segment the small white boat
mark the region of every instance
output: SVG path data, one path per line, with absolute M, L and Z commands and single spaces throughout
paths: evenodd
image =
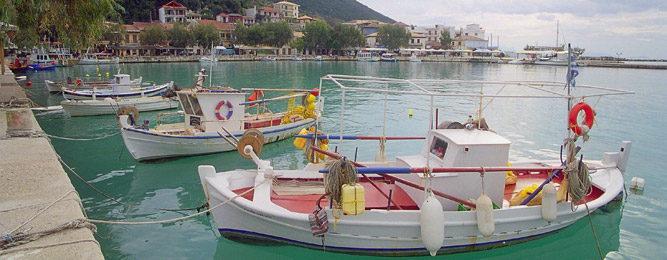
M 517 65 L 526 64 L 534 64 L 534 60 L 523 58 L 525 59 L 515 59 L 508 62 L 508 64 L 513 64 Z
M 294 106 L 293 98 L 299 98 L 312 93 L 318 94 L 320 90 L 294 90 L 296 94 L 260 100 L 256 95 L 250 96 L 246 102 L 246 92 L 228 88 L 203 88 L 204 76 L 201 71 L 194 88 L 176 91 L 179 101 L 184 113 L 184 122 L 169 124 L 160 124 L 150 129 L 131 124 L 132 120 L 130 115 L 119 115 L 119 122 L 122 129 L 122 136 L 125 146 L 135 160 L 140 161 L 207 154 L 236 150 L 234 139 L 239 138 L 248 130 L 255 129 L 264 135 L 263 143 L 271 143 L 291 137 L 297 133 L 303 128 L 311 126 L 320 115 L 321 100 L 316 103 L 309 95 L 309 103 L 304 106 Z M 269 111 L 266 107 L 266 102 L 291 98 L 292 107 L 288 105 L 288 109 L 284 112 L 276 113 Z M 291 90 L 259 89 L 261 91 L 293 91 Z M 246 106 L 255 106 L 251 109 L 246 109 Z M 250 113 L 254 110 L 259 112 Z
M 409 59 L 410 62 L 419 62 L 423 61 L 421 59 L 417 57 L 415 53 L 413 53 Z
M 276 61 L 276 57 L 274 56 L 264 56 L 259 59 L 262 61 Z
M 125 98 L 123 99 L 157 96 L 162 94 L 169 89 L 172 89 L 173 82 L 174 81 L 160 85 L 143 86 L 136 88 L 129 85 L 115 85 L 110 88 L 104 88 L 100 89 L 94 88 L 90 90 L 63 89 L 63 98 L 71 100 L 85 100 L 111 98 Z
M 74 58 L 72 54 L 68 53 L 59 53 L 55 55 L 56 62 L 56 66 L 59 67 L 70 67 L 76 65 L 80 62 L 80 59 L 76 58 Z
M 290 59 L 293 61 L 302 61 L 302 58 L 297 56 L 295 56 Z
M 111 88 L 113 86 L 120 86 L 127 85 L 133 88 L 137 88 L 141 86 L 142 82 L 142 77 L 134 79 L 130 79 L 130 75 L 124 74 L 116 74 L 112 80 L 108 81 L 86 81 L 89 79 L 85 77 L 73 79 L 70 77 L 68 77 L 67 82 L 56 82 L 49 80 L 45 80 L 45 83 L 49 92 L 52 93 L 58 93 L 62 91 L 62 89 L 66 89 L 89 90 L 95 87 L 99 89 L 107 88 Z
M 92 100 L 67 100 L 61 101 L 62 108 L 71 116 L 86 116 L 99 115 L 116 114 L 121 107 L 133 107 L 139 112 L 173 109 L 177 108 L 179 103 L 175 98 L 162 96 L 155 96 L 153 97 L 148 97 L 128 99 L 122 98 L 108 98 Z
M 316 56 L 315 59 L 315 61 L 324 61 L 324 58 L 321 56 Z
M 210 56 L 203 56 L 199 58 L 199 62 L 206 63 L 216 62 L 218 61 L 214 58 L 216 57 Z
M 113 64 L 119 64 L 119 59 L 118 57 L 112 58 L 110 53 L 84 53 L 78 64 L 81 65 L 92 65 Z
M 593 211 L 618 197 L 624 186 L 623 174 L 626 169 L 631 143 L 623 141 L 619 152 L 606 152 L 600 161 L 579 161 L 575 143 L 586 131 L 579 127 L 578 116 L 579 108 L 586 112 L 586 126 L 592 126 L 594 114 L 588 105 L 578 105 L 568 111 L 571 128 L 568 132 L 566 165 L 558 160 L 512 162 L 512 167 L 507 167 L 511 142 L 499 134 L 489 130 L 485 120 L 443 124 L 440 129 L 428 129 L 422 147 L 389 161 L 385 160 L 383 141 L 375 161 L 364 163 L 353 162 L 315 147 L 310 149 L 335 159 L 326 165 L 310 163 L 300 170 L 275 170 L 269 160 L 260 160 L 257 146 L 238 147 L 241 153 L 255 162 L 256 168 L 217 172 L 211 165 L 199 165 L 198 172 L 218 230 L 224 237 L 266 240 L 321 250 L 355 254 L 393 256 L 440 254 L 489 249 L 533 240 L 562 230 Z M 391 95 L 415 95 L 428 99 L 452 97 L 451 87 L 462 84 L 470 84 L 471 92 L 455 94 L 466 99 L 473 97 L 492 100 L 541 97 L 573 101 L 583 97 L 563 93 L 563 82 L 519 82 L 440 80 L 410 80 L 338 75 L 325 75 L 320 82 L 332 81 L 341 88 L 345 101 L 345 93 L 354 92 L 352 96 L 364 96 L 368 93 L 385 93 Z M 598 95 L 632 94 L 632 92 L 592 86 L 577 85 L 577 91 L 590 91 Z M 313 143 L 324 143 L 318 140 L 338 141 L 339 153 L 346 149 L 342 140 L 357 137 L 317 135 Z M 516 90 L 526 91 L 540 87 L 539 94 L 518 96 Z M 488 91 L 492 89 L 515 89 L 509 93 Z M 341 121 L 334 129 L 346 129 L 342 114 Z M 250 136 L 242 138 L 241 143 L 249 143 L 254 137 Z M 435 109 L 432 101 L 430 105 L 431 119 Z M 380 135 L 376 140 L 393 140 Z M 540 203 L 532 197 L 540 193 Z M 483 86 L 485 91 L 482 95 L 477 89 Z
M 398 57 L 397 59 L 396 54 L 392 53 L 383 53 L 380 58 L 380 61 L 385 62 L 398 62 Z
M 380 60 L 380 57 L 376 56 L 373 52 L 362 51 L 357 54 L 357 60 L 361 62 L 376 62 Z

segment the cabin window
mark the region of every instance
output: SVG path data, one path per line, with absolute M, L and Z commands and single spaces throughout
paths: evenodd
M 431 154 L 435 154 L 438 158 L 443 159 L 447 149 L 448 143 L 440 138 L 434 137 L 430 149 Z
M 202 111 L 199 102 L 198 104 L 198 99 L 194 97 L 191 95 L 187 95 L 189 102 L 190 100 L 190 106 L 191 104 L 193 114 L 201 116 L 203 116 L 203 112 Z
M 187 95 L 183 94 L 178 94 L 178 96 L 184 112 L 187 114 L 193 114 L 192 108 L 187 98 Z

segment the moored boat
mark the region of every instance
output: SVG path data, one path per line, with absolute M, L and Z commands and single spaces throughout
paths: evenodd
M 83 56 L 78 63 L 80 65 L 92 65 L 113 64 L 119 64 L 119 59 L 118 57 L 112 58 L 110 53 L 84 53 Z
M 98 89 L 95 87 L 90 90 L 62 89 L 64 99 L 77 100 L 99 99 L 110 98 L 135 98 L 156 96 L 161 95 L 173 87 L 173 80 L 172 82 L 159 85 L 154 84 L 150 86 L 142 86 L 138 88 L 134 88 L 130 85 L 114 85 L 109 88 L 104 88 Z
M 595 112 L 583 101 L 568 110 L 569 128 L 565 144 L 565 161 L 551 160 L 514 161 L 508 166 L 511 141 L 501 135 L 490 130 L 479 110 L 479 120 L 469 120 L 465 123 L 444 123 L 440 127 L 427 129 L 421 149 L 408 152 L 389 161 L 378 155 L 373 162 L 357 163 L 314 147 L 306 154 L 317 157 L 323 154 L 332 158 L 327 164 L 308 164 L 301 170 L 275 170 L 270 162 L 259 158 L 261 150 L 252 146 L 240 147 L 238 151 L 255 161 L 256 168 L 217 172 L 211 165 L 199 165 L 198 172 L 218 230 L 226 238 L 248 238 L 273 241 L 316 249 L 355 254 L 394 256 L 440 254 L 489 249 L 533 240 L 559 231 L 613 200 L 622 192 L 631 142 L 622 142 L 620 152 L 606 152 L 600 160 L 582 160 L 576 146 L 591 130 Z M 550 98 L 570 101 L 581 100 L 583 96 L 599 96 L 629 94 L 633 92 L 577 84 L 578 96 L 563 91 L 563 82 L 427 80 L 409 80 L 337 75 L 326 75 L 320 81 L 332 81 L 344 91 L 341 104 L 345 104 L 345 93 L 383 93 L 394 96 L 414 95 L 432 99 L 450 97 L 477 98 L 481 101 L 523 98 Z M 343 112 L 339 125 L 341 136 L 313 135 L 309 137 L 316 145 L 321 138 L 333 142 L 339 139 L 339 152 L 344 153 L 343 139 L 372 139 L 344 135 L 345 124 Z M 451 86 L 465 84 L 472 92 L 452 94 Z M 374 140 L 381 140 L 380 150 L 384 155 L 384 140 L 401 139 L 378 135 Z M 584 123 L 579 122 L 579 111 L 585 111 Z M 432 119 L 435 109 L 432 101 L 428 110 Z M 505 96 L 489 89 L 509 91 Z M 489 94 L 480 94 L 476 87 L 482 87 Z M 536 90 L 536 95 L 526 90 Z
M 357 54 L 357 60 L 363 62 L 376 62 L 380 60 L 380 57 L 376 56 L 373 52 L 363 51 L 362 51 Z
M 71 77 L 68 77 L 67 82 L 56 82 L 49 80 L 45 80 L 45 83 L 49 92 L 52 93 L 57 93 L 62 92 L 63 89 L 90 90 L 95 87 L 99 89 L 110 88 L 113 86 L 122 86 L 126 85 L 132 88 L 139 88 L 142 84 L 142 77 L 131 79 L 130 75 L 124 74 L 116 74 L 112 80 L 106 81 L 88 81 L 88 77 L 72 79 Z
M 392 53 L 383 53 L 380 58 L 380 61 L 385 62 L 398 62 L 398 57 L 397 59 L 396 54 Z
M 320 90 L 287 90 L 261 89 L 255 92 L 246 100 L 246 92 L 229 88 L 203 88 L 204 76 L 202 70 L 193 89 L 184 89 L 176 92 L 184 114 L 184 122 L 171 124 L 159 124 L 153 128 L 146 128 L 131 124 L 132 120 L 130 115 L 123 115 L 119 116 L 123 140 L 127 149 L 136 161 L 140 161 L 207 154 L 236 150 L 234 139 L 240 137 L 247 131 L 255 129 L 264 136 L 262 143 L 271 143 L 293 136 L 303 128 L 314 124 L 319 115 L 320 102 L 315 102 L 315 97 L 309 97 L 308 102 L 302 106 L 295 106 L 294 99 L 314 94 L 318 94 Z M 282 100 L 291 99 L 285 112 L 275 113 L 268 110 L 265 105 L 270 101 Z M 262 91 L 294 91 L 294 94 L 272 98 L 262 99 L 258 97 Z M 249 92 L 256 89 L 244 89 Z M 250 113 L 253 109 L 257 113 Z
M 139 112 L 163 110 L 170 109 L 174 109 L 178 107 L 178 102 L 176 99 L 165 96 L 153 96 L 155 97 L 132 98 L 133 99 L 119 98 L 108 98 L 92 100 L 65 100 L 60 103 L 65 112 L 72 116 L 84 116 L 101 115 L 116 114 L 121 107 L 130 107 L 135 109 Z

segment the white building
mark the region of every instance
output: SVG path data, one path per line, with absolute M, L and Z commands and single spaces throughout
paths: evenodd
M 458 36 L 453 39 L 452 44 L 452 49 L 465 50 L 482 49 L 486 49 L 488 45 L 488 41 L 479 37 L 464 35 L 462 36 Z
M 187 15 L 187 8 L 181 4 L 175 1 L 171 1 L 158 9 L 158 16 L 160 23 L 169 23 L 178 22 L 185 23 L 187 20 L 186 13 Z
M 273 6 L 275 9 L 279 10 L 280 14 L 284 18 L 292 18 L 297 19 L 299 16 L 299 7 L 300 5 L 286 1 L 279 1 L 281 2 L 274 3 Z
M 471 36 L 483 39 L 485 39 L 485 30 L 477 24 L 467 24 L 464 30 L 463 28 L 460 33 L 460 36 Z
M 454 38 L 456 34 L 454 26 L 446 26 L 443 24 L 438 24 L 431 26 L 416 26 L 411 32 L 419 33 L 426 36 L 426 42 L 439 42 L 443 32 L 446 28 L 450 34 L 450 38 Z

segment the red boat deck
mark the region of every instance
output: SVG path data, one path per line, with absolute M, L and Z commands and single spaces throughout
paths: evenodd
M 279 195 L 273 190 L 271 196 L 271 201 L 280 206 L 293 212 L 306 213 L 311 213 L 315 210 L 317 201 L 324 194 L 290 195 Z M 416 210 L 420 208 L 405 191 L 400 187 L 381 178 L 374 180 L 374 184 L 388 196 L 390 190 L 393 190 L 391 209 L 395 210 L 399 208 L 394 203 L 407 210 Z M 505 185 L 504 199 L 510 201 L 513 196 L 524 188 L 533 184 L 540 184 L 552 173 L 544 172 L 534 173 L 520 172 L 515 174 L 517 175 L 517 184 Z M 360 184 L 364 187 L 365 197 L 365 209 L 386 209 L 388 205 L 388 200 L 375 188 L 368 182 L 360 179 Z M 604 193 L 599 189 L 593 186 L 593 191 L 584 198 L 588 201 L 594 200 Z M 242 196 L 252 202 L 254 194 L 252 191 Z M 560 175 L 552 181 L 559 186 L 563 178 Z M 235 193 L 239 194 L 250 189 L 250 187 L 234 190 Z M 322 200 L 320 204 L 324 208 L 329 205 L 328 201 Z M 582 201 L 576 204 L 582 204 Z

